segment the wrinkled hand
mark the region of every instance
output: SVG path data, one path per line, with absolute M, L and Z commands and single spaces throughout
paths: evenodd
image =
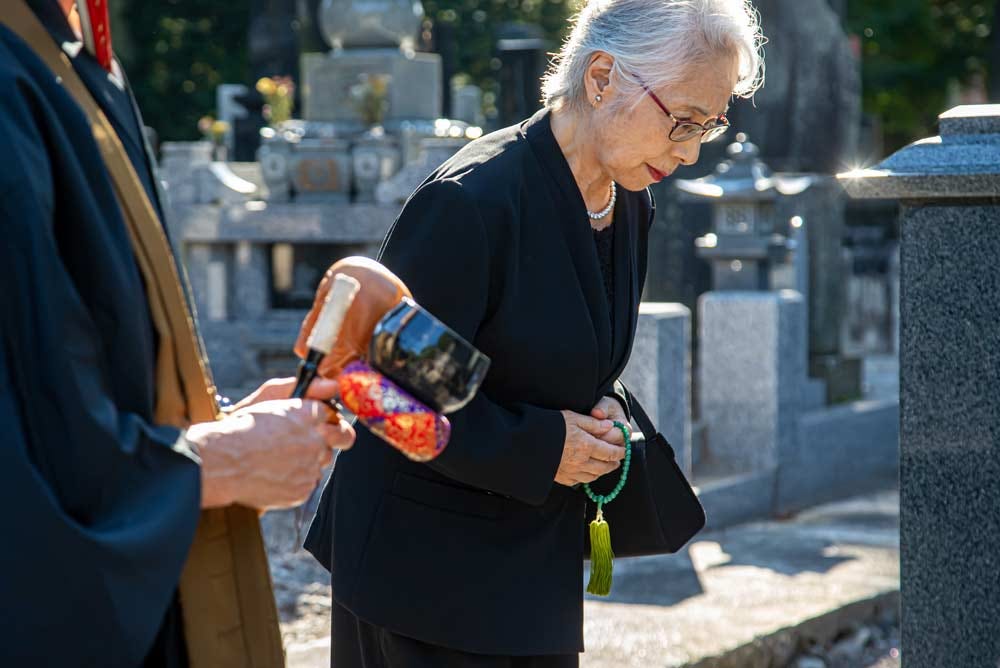
M 265 401 L 289 399 L 296 383 L 296 377 L 271 378 L 265 382 L 256 390 L 233 406 L 234 411 Z M 337 397 L 339 393 L 339 386 L 335 380 L 327 379 L 317 376 L 308 387 L 305 398 L 321 401 L 328 401 Z M 340 415 L 332 414 L 331 419 L 339 419 Z
M 322 469 L 331 462 L 333 449 L 347 449 L 353 444 L 355 435 L 351 426 L 326 405 L 315 400 L 284 399 L 261 401 L 248 405 L 215 422 L 195 424 L 187 430 L 186 437 L 197 449 L 202 460 L 202 508 L 238 504 L 262 510 L 295 506 L 303 502 L 319 482 Z
M 555 479 L 557 483 L 568 486 L 580 483 L 588 483 L 618 468 L 625 453 L 625 449 L 602 440 L 601 435 L 607 434 L 613 427 L 611 421 L 578 414 L 571 411 L 562 411 L 566 426 L 566 436 L 562 458 Z
M 623 407 L 618 400 L 610 397 L 603 397 L 591 411 L 591 416 L 600 420 L 618 421 L 622 423 L 631 430 L 631 428 Z M 598 436 L 601 440 L 624 447 L 624 436 L 619 428 L 612 426 L 611 429 L 607 432 Z

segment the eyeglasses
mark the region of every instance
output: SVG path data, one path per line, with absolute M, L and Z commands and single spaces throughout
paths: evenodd
M 724 114 L 709 120 L 702 124 L 692 121 L 680 121 L 672 114 L 655 94 L 646 85 L 642 84 L 644 90 L 668 117 L 672 120 L 674 124 L 668 135 L 669 140 L 676 142 L 684 142 L 700 136 L 701 143 L 708 143 L 724 134 L 730 125 L 728 120 Z

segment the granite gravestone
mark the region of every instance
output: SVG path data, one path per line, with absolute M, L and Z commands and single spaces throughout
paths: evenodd
M 712 476 L 728 476 L 773 470 L 778 466 L 780 452 L 797 439 L 797 424 L 806 399 L 806 306 L 802 295 L 794 291 L 707 292 L 700 298 L 698 391 L 700 407 L 708 430 L 708 451 L 702 462 L 702 473 Z
M 943 666 L 997 666 L 1000 661 L 1000 576 L 997 571 L 1000 546 L 1000 368 L 997 357 L 1000 346 L 1000 276 L 996 269 L 1000 248 L 1000 104 L 956 108 L 940 116 L 941 136 L 919 141 L 893 155 L 873 170 L 842 175 L 849 194 L 863 198 L 893 197 L 901 201 L 900 382 L 901 426 L 900 430 L 902 646 L 907 668 L 939 668 Z
M 674 448 L 676 459 L 683 472 L 690 478 L 692 474 L 690 401 L 691 395 L 691 355 L 690 351 L 691 327 L 690 311 L 683 305 L 645 302 L 640 305 L 638 323 L 630 362 L 621 376 L 629 390 L 642 404 L 658 429 Z
M 433 119 L 441 116 L 443 91 L 441 59 L 437 54 L 416 52 L 413 45 L 424 13 L 420 3 L 407 0 L 368 0 L 364 2 L 349 0 L 324 0 L 320 7 L 320 23 L 327 41 L 335 48 L 327 54 L 310 53 L 303 56 L 303 116 L 306 120 L 327 121 L 362 129 L 367 125 L 364 113 L 359 108 L 357 88 L 381 76 L 386 82 L 384 120 Z

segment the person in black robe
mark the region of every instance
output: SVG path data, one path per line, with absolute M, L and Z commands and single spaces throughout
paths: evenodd
M 473 141 L 434 172 L 409 199 L 383 244 L 380 260 L 409 286 L 415 299 L 493 360 L 479 395 L 451 418 L 451 440 L 441 456 L 425 465 L 412 463 L 362 429 L 358 447 L 340 456 L 305 544 L 332 575 L 332 664 L 335 668 L 576 667 L 583 647 L 583 561 L 586 496 L 579 486 L 609 474 L 616 480 L 624 436 L 606 418 L 627 422 L 628 398 L 618 379 L 629 359 L 646 272 L 648 234 L 654 207 L 647 186 L 698 158 L 700 142 L 719 136 L 728 124 L 722 114 L 734 92 L 749 94 L 759 82 L 757 23 L 746 3 L 712 0 L 690 2 L 590 0 L 545 82 L 546 106 L 529 120 Z
M 187 660 L 175 592 L 201 509 L 236 502 L 259 509 L 291 505 L 306 499 L 333 447 L 349 447 L 354 435 L 347 424 L 324 424 L 332 413 L 319 401 L 276 400 L 290 395 L 291 379 L 269 382 L 220 423 L 194 425 L 186 432 L 153 422 L 156 346 L 144 285 L 109 177 L 83 112 L 32 49 L 4 25 L 0 8 L 0 246 L 0 476 L 6 509 L 0 524 L 3 548 L 0 552 L 0 666 L 184 666 Z M 64 52 L 115 128 L 155 208 L 161 206 L 137 108 L 118 68 L 106 71 L 85 48 L 70 24 L 73 1 L 28 0 L 29 6 Z M 322 381 L 311 388 L 316 399 L 330 398 L 336 387 Z

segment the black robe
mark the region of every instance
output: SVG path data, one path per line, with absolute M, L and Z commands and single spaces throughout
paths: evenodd
M 199 516 L 200 478 L 198 462 L 177 428 L 153 424 L 155 341 L 144 286 L 112 187 L 85 116 L 42 61 L 12 32 L 0 25 L 0 289 L 0 485 L 4 497 L 0 558 L 0 666 L 98 666 L 179 665 L 185 662 L 175 591 Z M 113 123 L 155 206 L 160 206 L 131 94 L 117 86 L 84 49 L 72 64 Z M 28 0 L 58 44 L 76 41 L 54 0 Z
M 415 299 L 490 356 L 493 362 L 479 395 L 451 418 L 452 440 L 440 457 L 428 465 L 412 463 L 361 427 L 355 448 L 340 454 L 307 540 L 307 547 L 332 573 L 334 599 L 363 621 L 424 642 L 472 653 L 517 656 L 574 653 L 582 651 L 584 492 L 553 483 L 566 437 L 562 408 L 586 414 L 613 386 L 629 358 L 646 270 L 646 246 L 653 205 L 648 192 L 620 191 L 614 219 L 614 326 L 584 201 L 550 127 L 548 112 L 542 111 L 526 122 L 474 141 L 436 171 L 410 198 L 387 237 L 380 259 L 410 287 Z

